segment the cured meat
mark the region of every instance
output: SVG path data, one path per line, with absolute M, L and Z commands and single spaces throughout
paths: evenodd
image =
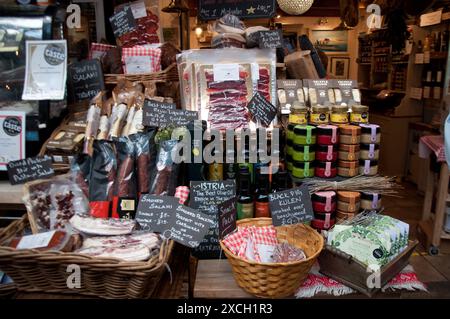
M 144 245 L 133 245 L 128 247 L 124 246 L 118 247 L 94 247 L 83 249 L 78 250 L 77 253 L 95 257 L 111 258 L 115 258 L 120 259 L 126 261 L 144 261 L 149 259 L 151 255 L 149 248 Z
M 70 223 L 74 228 L 83 233 L 94 235 L 114 236 L 115 235 L 126 235 L 131 233 L 134 229 L 136 225 L 135 220 L 111 219 L 96 218 L 85 216 L 75 215 L 70 219 Z
M 93 237 L 85 239 L 82 246 L 82 249 L 85 249 L 93 247 L 115 247 L 139 245 L 143 245 L 151 249 L 159 248 L 161 241 L 160 237 L 154 233 L 144 233 L 140 234 L 136 234 L 121 236 L 97 237 Z

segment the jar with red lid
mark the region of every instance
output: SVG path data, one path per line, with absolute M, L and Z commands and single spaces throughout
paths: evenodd
M 313 219 L 311 222 L 311 226 L 317 230 L 328 230 L 335 225 L 336 220 L 334 219 L 336 218 L 331 218 L 331 214 L 327 214 L 326 213 L 327 217 L 325 220 L 317 219 Z
M 332 178 L 337 176 L 337 167 L 336 162 L 333 162 L 328 161 L 324 162 L 317 162 L 316 164 L 315 171 L 315 175 L 316 177 L 325 178 Z
M 334 162 L 332 161 L 337 161 L 338 157 L 338 145 L 317 145 L 316 150 L 316 160 L 326 162 L 324 161 L 329 161 Z
M 337 200 L 337 194 L 333 191 L 326 191 L 324 192 L 320 192 L 314 193 L 311 197 L 314 212 L 317 213 L 331 213 L 335 211 L 336 210 Z
M 321 125 L 317 127 L 317 144 L 322 145 L 332 145 L 337 144 L 339 140 L 338 127 L 333 125 Z

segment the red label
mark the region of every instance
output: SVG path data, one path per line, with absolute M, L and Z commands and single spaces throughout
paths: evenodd
M 255 205 L 255 217 L 269 217 L 271 216 L 270 211 L 270 207 L 268 202 L 256 202 Z

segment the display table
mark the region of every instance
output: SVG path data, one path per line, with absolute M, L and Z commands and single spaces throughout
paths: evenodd
M 14 204 L 19 205 L 23 204 L 22 198 L 23 196 L 23 185 L 14 185 L 14 186 L 9 183 L 9 181 L 0 181 L 0 204 Z
M 421 241 L 429 251 L 430 255 L 438 255 L 441 239 L 450 239 L 450 234 L 443 231 L 444 222 L 446 210 L 446 204 L 450 198 L 448 193 L 449 173 L 449 169 L 447 164 L 445 155 L 444 138 L 441 136 L 424 136 L 420 139 L 419 148 L 419 156 L 426 159 L 432 154 L 434 154 L 436 164 L 440 165 L 439 172 L 439 178 L 436 179 L 435 173 L 430 167 L 427 178 L 425 195 L 422 215 L 422 219 L 418 226 L 418 234 Z M 437 193 L 434 216 L 432 213 L 433 200 L 436 192 Z M 435 192 L 435 184 L 437 181 L 437 188 Z

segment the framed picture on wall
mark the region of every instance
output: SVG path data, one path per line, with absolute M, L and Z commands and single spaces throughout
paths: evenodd
M 342 52 L 348 52 L 348 31 L 321 30 L 312 30 L 311 32 L 310 39 L 313 45 L 317 48 L 325 52 L 333 52 L 337 53 Z
M 330 57 L 331 59 L 330 73 L 337 79 L 348 79 L 349 77 L 350 59 L 349 57 L 335 56 L 334 57 Z

